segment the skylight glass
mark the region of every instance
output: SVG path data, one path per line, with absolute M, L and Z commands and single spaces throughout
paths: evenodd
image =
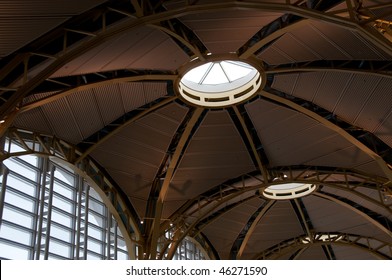
M 230 106 L 242 102 L 255 94 L 260 87 L 262 80 L 260 72 L 256 68 L 245 62 L 232 60 L 219 60 L 205 63 L 191 69 L 185 73 L 179 82 L 178 89 L 181 96 L 191 103 L 205 107 L 219 107 Z

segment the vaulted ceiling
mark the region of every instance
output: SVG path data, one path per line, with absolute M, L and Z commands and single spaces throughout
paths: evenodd
M 60 138 L 76 146 L 99 164 L 124 196 L 139 220 L 156 220 L 139 227 L 149 246 L 169 226 L 167 220 L 186 231 L 178 239 L 187 235 L 204 238 L 215 258 L 230 259 L 271 258 L 276 259 L 355 259 L 392 258 L 392 187 L 392 42 L 392 5 L 389 0 L 305 1 L 286 0 L 220 1 L 192 0 L 154 1 L 123 0 L 111 1 L 13 0 L 0 2 L 0 60 L 1 134 L 11 126 Z M 265 83 L 255 96 L 240 104 L 219 108 L 198 107 L 182 99 L 177 93 L 176 82 L 181 76 L 181 69 L 193 60 L 206 61 L 219 58 L 252 61 L 262 69 Z M 282 181 L 317 185 L 316 191 L 306 196 L 293 199 L 273 200 L 263 196 L 263 189 Z

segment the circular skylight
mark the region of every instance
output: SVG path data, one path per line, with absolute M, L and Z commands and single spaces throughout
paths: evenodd
M 190 103 L 205 107 L 221 107 L 228 106 L 239 103 L 249 98 L 255 94 L 260 87 L 262 82 L 262 78 L 260 73 L 256 68 L 249 64 L 241 61 L 233 60 L 219 60 L 207 62 L 191 69 L 184 74 L 178 84 L 178 89 L 181 96 Z
M 307 195 L 311 193 L 316 189 L 316 185 L 311 184 L 295 183 L 279 183 L 279 184 L 268 186 L 263 192 L 263 196 L 270 199 L 280 200 L 291 199 L 302 197 Z

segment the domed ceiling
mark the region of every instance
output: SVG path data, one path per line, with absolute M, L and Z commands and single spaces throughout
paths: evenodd
M 53 135 L 74 145 L 85 153 L 74 164 L 89 156 L 103 169 L 127 200 L 130 208 L 140 222 L 140 232 L 148 245 L 170 226 L 184 229 L 183 233 L 174 236 L 179 240 L 186 235 L 204 239 L 216 259 L 392 259 L 392 187 L 392 75 L 392 5 L 389 0 L 309 1 L 279 0 L 257 1 L 128 1 L 74 1 L 15 0 L 0 2 L 1 26 L 0 62 L 2 135 L 9 126 L 47 135 Z M 207 94 L 197 87 L 191 93 L 187 88 L 180 95 L 181 77 L 200 64 L 212 68 L 195 80 L 198 85 L 208 84 Z M 238 66 L 251 66 L 259 76 L 231 73 L 226 69 L 232 62 Z M 222 83 L 233 83 L 230 90 Z M 253 83 L 239 83 L 242 78 Z M 215 70 L 221 76 L 212 76 Z

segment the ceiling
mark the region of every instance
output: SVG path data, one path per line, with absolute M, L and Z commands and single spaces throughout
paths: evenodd
M 153 219 L 163 222 L 159 228 L 148 222 L 139 228 L 148 245 L 164 230 L 169 220 L 185 230 L 184 234 L 204 239 L 213 257 L 223 259 L 388 259 L 392 258 L 392 202 L 391 193 L 392 169 L 392 36 L 392 5 L 389 0 L 309 1 L 263 0 L 245 1 L 139 1 L 13 0 L 0 2 L 0 80 L 2 135 L 7 127 L 15 127 L 57 137 L 74 145 L 97 162 L 127 200 L 138 220 Z M 264 72 L 265 85 L 255 96 L 238 105 L 222 108 L 198 108 L 179 97 L 175 87 L 182 68 L 192 61 L 203 60 L 233 58 L 256 63 Z M 268 200 L 261 191 L 277 181 L 315 184 L 318 189 L 310 195 L 289 200 Z

